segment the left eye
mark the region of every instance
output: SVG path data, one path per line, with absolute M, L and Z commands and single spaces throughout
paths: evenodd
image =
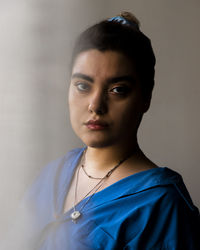
M 112 92 L 116 94 L 118 94 L 123 95 L 128 93 L 128 88 L 124 86 L 119 86 L 112 88 L 111 91 Z

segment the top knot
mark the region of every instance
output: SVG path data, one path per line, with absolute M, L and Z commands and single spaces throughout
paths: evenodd
M 133 27 L 137 30 L 139 31 L 140 29 L 140 23 L 138 19 L 131 13 L 129 12 L 124 11 L 122 12 L 118 15 L 114 17 L 108 19 L 108 21 L 111 21 L 120 23 L 124 25 L 127 25 Z
M 140 26 L 140 23 L 138 19 L 131 13 L 126 11 L 122 11 L 119 16 L 123 17 L 124 18 L 128 21 L 135 24 L 138 28 L 139 30 Z

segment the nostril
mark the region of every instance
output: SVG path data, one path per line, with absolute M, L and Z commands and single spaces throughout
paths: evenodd
M 102 102 L 94 103 L 90 103 L 88 107 L 88 111 L 91 113 L 95 113 L 101 115 L 107 112 L 107 104 L 105 102 L 101 101 Z
M 101 115 L 105 113 L 107 109 L 105 105 L 103 105 L 96 107 L 95 106 L 90 104 L 88 107 L 88 111 L 91 113 L 95 113 Z
M 97 109 L 96 111 L 96 114 L 101 115 L 103 115 L 105 113 L 105 109 L 101 109 L 103 108 L 99 109 L 101 108 Z

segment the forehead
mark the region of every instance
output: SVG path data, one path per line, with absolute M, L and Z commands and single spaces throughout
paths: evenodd
M 90 49 L 92 50 L 85 51 L 80 53 L 77 57 L 74 63 L 72 70 L 72 74 L 77 73 L 82 73 L 88 75 L 92 77 L 109 78 L 109 77 L 127 75 L 135 75 L 135 71 L 133 63 L 123 54 L 119 52 L 113 51 L 110 50 L 101 52 L 101 51 L 94 49 Z

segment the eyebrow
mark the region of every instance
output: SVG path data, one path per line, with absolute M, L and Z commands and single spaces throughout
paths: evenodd
M 132 76 L 130 75 L 126 75 L 124 76 L 114 77 L 109 79 L 108 82 L 110 83 L 125 82 L 133 83 L 137 80 Z
M 80 73 L 74 73 L 71 78 L 73 79 L 76 78 L 80 78 L 90 82 L 94 82 L 94 79 L 91 77 L 87 75 Z
M 109 84 L 114 83 L 121 82 L 126 81 L 124 82 L 135 83 L 136 79 L 133 76 L 129 75 L 124 75 L 126 76 L 113 77 L 109 78 L 108 81 Z M 75 78 L 79 78 L 83 79 L 92 83 L 94 82 L 94 79 L 91 77 L 82 73 L 74 73 L 71 78 L 73 79 Z

